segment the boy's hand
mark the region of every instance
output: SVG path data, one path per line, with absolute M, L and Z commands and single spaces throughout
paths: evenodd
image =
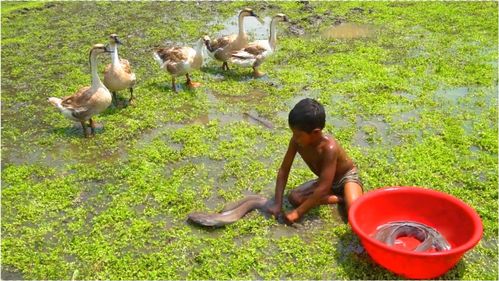
M 278 218 L 282 211 L 280 206 L 278 205 L 274 205 L 270 207 L 269 206 L 268 210 L 276 219 Z
M 284 218 L 287 224 L 291 224 L 295 222 L 300 218 L 298 212 L 295 210 L 292 211 L 285 214 Z

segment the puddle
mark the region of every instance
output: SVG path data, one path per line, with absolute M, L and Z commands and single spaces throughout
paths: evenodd
M 244 120 L 244 117 L 242 113 L 228 113 L 214 112 L 213 112 L 201 115 L 194 119 L 189 123 L 194 124 L 201 124 L 205 125 L 209 123 L 211 121 L 218 121 L 221 126 L 229 124 L 235 122 L 239 122 Z
M 316 99 L 319 97 L 320 93 L 318 90 L 316 91 L 304 91 L 300 94 L 293 97 L 289 99 L 284 102 L 285 106 L 284 105 L 285 110 L 283 111 L 279 111 L 276 113 L 277 119 L 279 119 L 284 120 L 287 129 L 288 119 L 289 113 L 294 106 L 300 101 L 303 99 L 308 98 Z M 326 122 L 328 121 L 326 115 Z
M 456 88 L 442 90 L 438 90 L 435 92 L 435 96 L 440 98 L 444 98 L 449 100 L 453 102 L 457 102 L 459 98 L 465 97 L 469 92 L 470 89 L 467 87 L 460 87 Z
M 268 95 L 268 94 L 262 91 L 257 89 L 252 89 L 248 94 L 239 96 L 225 96 L 221 97 L 221 99 L 226 100 L 228 104 L 241 103 L 250 103 L 256 105 L 260 103 L 262 99 Z
M 478 152 L 482 150 L 477 146 L 473 145 L 472 145 L 469 147 L 469 150 L 472 152 Z
M 302 220 L 290 226 L 283 224 L 279 224 L 270 228 L 269 233 L 270 238 L 274 239 L 278 239 L 290 237 L 297 235 L 304 241 L 311 242 L 314 236 L 314 233 L 319 233 L 323 230 L 332 226 L 331 220 L 327 219 L 322 219 L 318 216 L 314 216 L 306 215 Z M 340 214 L 338 213 L 336 204 L 328 207 L 332 211 L 333 215 L 333 225 L 342 224 L 344 223 L 341 218 Z
M 273 123 L 263 117 L 260 117 L 256 111 L 252 110 L 252 111 L 240 113 L 229 113 L 213 112 L 206 114 L 201 115 L 191 121 L 190 123 L 195 124 L 201 124 L 205 125 L 212 121 L 217 121 L 219 124 L 221 126 L 236 122 L 244 122 L 249 123 L 253 125 L 263 126 L 270 129 L 274 128 Z
M 356 126 L 358 130 L 354 137 L 354 144 L 360 147 L 370 147 L 372 142 L 368 140 L 371 138 L 377 138 L 377 137 L 381 138 L 382 143 L 385 143 L 389 141 L 388 130 L 389 126 L 386 122 L 382 121 L 382 117 L 375 117 L 369 120 L 363 120 L 359 117 L 357 117 Z M 364 131 L 367 129 L 371 129 L 374 128 L 374 132 L 370 136 Z
M 370 145 L 367 140 L 368 137 L 366 133 L 359 129 L 353 138 L 353 142 L 354 146 L 357 146 L 363 148 L 369 148 L 370 146 Z
M 350 123 L 344 119 L 342 119 L 335 117 L 327 117 L 326 115 L 326 124 L 328 124 L 332 125 L 333 128 L 346 128 L 350 126 Z
M 207 210 L 210 210 L 206 212 L 212 212 L 221 211 L 225 205 L 227 205 L 228 201 L 227 203 L 226 200 L 219 196 L 215 196 L 217 195 L 213 196 L 212 196 L 205 200 L 204 199 L 204 204 Z
M 353 23 L 341 23 L 341 24 L 330 27 L 321 33 L 321 37 L 327 39 L 347 39 L 366 38 L 374 36 L 374 27 L 370 25 L 359 24 Z
M 183 124 L 171 123 L 164 123 L 155 128 L 142 133 L 137 141 L 136 147 L 140 148 L 144 147 L 149 144 L 156 139 L 160 139 L 164 142 L 168 143 L 169 147 L 179 152 L 183 147 L 182 145 L 174 142 L 169 139 L 168 133 L 172 130 L 180 129 L 184 126 Z
M 19 272 L 15 270 L 10 270 L 10 267 L 7 267 L 2 265 L 1 274 L 1 280 L 24 280 L 22 273 Z
M 410 111 L 404 112 L 394 115 L 393 120 L 396 122 L 400 122 L 400 121 L 404 122 L 408 122 L 412 120 L 417 121 L 420 119 L 419 110 L 412 110 Z
M 473 122 L 469 120 L 465 120 L 467 121 L 464 121 L 462 126 L 466 134 L 470 135 L 471 133 L 472 135 L 473 129 Z
M 409 101 L 413 101 L 416 97 L 416 96 L 407 92 L 403 91 L 397 91 L 393 93 L 393 95 L 398 97 L 402 97 L 409 100 Z
M 90 139 L 85 143 L 74 143 L 74 137 L 82 138 L 82 129 L 80 123 L 74 123 L 66 128 L 58 128 L 54 130 L 63 130 L 67 132 L 68 137 L 62 141 L 58 141 L 51 145 L 44 147 L 37 143 L 33 143 L 33 140 L 40 140 L 44 133 L 36 132 L 18 137 L 16 142 L 3 144 L 2 151 L 2 169 L 6 165 L 11 165 L 38 164 L 61 169 L 68 165 L 81 163 L 92 164 L 102 160 L 103 156 L 108 161 L 114 162 L 127 157 L 124 146 L 112 147 L 106 150 L 102 150 L 98 138 Z M 97 128 L 97 134 L 102 133 Z
M 260 18 L 265 22 L 263 24 L 258 21 L 255 17 L 244 17 L 244 31 L 248 34 L 251 41 L 255 40 L 268 39 L 270 30 L 271 17 L 266 17 L 262 18 L 260 14 Z M 238 15 L 236 15 L 223 22 L 217 21 L 208 22 L 208 26 L 212 26 L 217 24 L 221 24 L 224 26 L 222 30 L 218 31 L 216 37 L 234 34 L 237 34 L 239 30 L 238 23 Z
M 224 125 L 236 122 L 245 122 L 256 125 L 266 127 L 270 129 L 274 128 L 274 124 L 269 120 L 261 115 L 254 109 L 266 95 L 268 94 L 260 90 L 256 89 L 249 92 L 248 94 L 239 96 L 228 96 L 209 91 L 207 92 L 208 104 L 208 112 L 199 115 L 182 124 L 198 124 L 205 125 L 212 121 L 217 121 L 220 125 Z M 218 107 L 222 104 L 226 104 L 232 109 L 235 105 L 240 106 L 238 112 L 221 112 Z

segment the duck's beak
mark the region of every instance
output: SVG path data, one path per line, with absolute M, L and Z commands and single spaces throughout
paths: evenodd
M 251 12 L 251 16 L 255 17 L 262 25 L 264 22 L 264 20 L 263 20 L 257 15 L 252 11 Z
M 109 53 L 113 53 L 113 51 L 114 50 L 110 49 L 109 44 L 106 44 L 104 48 L 105 50 L 105 52 Z
M 118 39 L 120 38 L 116 37 L 115 40 L 116 43 L 120 45 L 123 45 L 122 41 Z
M 284 16 L 283 21 L 285 22 L 289 22 L 289 18 L 286 16 Z

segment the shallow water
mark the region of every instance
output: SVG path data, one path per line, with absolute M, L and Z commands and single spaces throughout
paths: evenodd
M 259 15 L 263 22 L 263 24 L 254 17 L 245 17 L 243 25 L 245 31 L 249 36 L 251 40 L 261 40 L 269 38 L 270 27 L 271 17 L 263 17 Z M 237 34 L 239 30 L 238 23 L 238 14 L 226 20 L 218 20 L 212 21 L 209 25 L 221 24 L 224 27 L 219 31 L 217 33 L 218 36 L 224 36 L 226 35 Z M 255 13 L 258 15 L 258 12 Z
M 334 127 L 332 128 L 346 128 L 350 126 L 350 122 L 349 122 L 346 120 L 342 119 L 338 117 L 330 117 L 326 118 L 326 124 L 330 124 Z
M 448 89 L 444 89 L 436 91 L 435 94 L 437 97 L 444 98 L 451 101 L 455 103 L 461 98 L 465 97 L 469 92 L 469 87 L 458 87 L 456 88 Z
M 225 73 L 219 71 L 220 65 L 212 63 L 213 67 L 204 69 L 192 76 L 193 80 L 205 83 L 204 87 L 188 92 L 184 86 L 180 86 L 180 94 L 176 95 L 171 93 L 169 81 L 165 76 L 151 81 L 147 80 L 157 74 L 157 64 L 152 69 L 153 62 L 149 53 L 149 48 L 166 40 L 170 43 L 175 43 L 185 45 L 192 45 L 199 33 L 207 33 L 211 36 L 231 34 L 237 33 L 237 16 L 235 15 L 227 19 L 212 17 L 203 18 L 200 23 L 195 9 L 188 9 L 181 15 L 172 15 L 171 11 L 165 10 L 163 6 L 172 7 L 166 2 L 153 2 L 155 3 L 113 4 L 114 5 L 146 6 L 135 12 L 127 14 L 125 9 L 119 10 L 119 14 L 113 14 L 114 7 L 109 4 L 83 3 L 57 3 L 58 10 L 56 23 L 47 25 L 57 30 L 64 30 L 65 13 L 79 10 L 92 12 L 96 18 L 119 17 L 121 22 L 117 21 L 115 26 L 107 26 L 106 21 L 90 22 L 89 28 L 101 28 L 102 34 L 97 36 L 93 34 L 77 34 L 79 36 L 55 38 L 53 42 L 49 42 L 51 49 L 55 46 L 68 46 L 75 49 L 70 55 L 64 53 L 67 62 L 71 56 L 76 67 L 80 67 L 78 63 L 86 64 L 86 44 L 97 38 L 106 39 L 101 35 L 117 28 L 125 33 L 122 37 L 128 39 L 130 45 L 125 45 L 121 54 L 126 54 L 140 75 L 139 87 L 136 92 L 139 106 L 103 114 L 103 123 L 110 122 L 118 123 L 124 120 L 139 119 L 143 116 L 140 111 L 149 112 L 156 110 L 155 114 L 159 116 L 168 116 L 152 106 L 146 108 L 140 107 L 141 101 L 146 101 L 151 97 L 159 99 L 166 99 L 170 102 L 185 105 L 181 107 L 172 107 L 184 113 L 192 111 L 189 103 L 179 101 L 180 99 L 193 97 L 203 101 L 196 104 L 197 108 L 194 114 L 188 114 L 188 118 L 173 119 L 168 121 L 159 121 L 137 131 L 132 132 L 131 136 L 120 139 L 110 148 L 100 144 L 99 138 L 105 139 L 106 135 L 105 127 L 93 140 L 81 141 L 81 128 L 78 124 L 74 125 L 66 119 L 53 130 L 44 122 L 38 122 L 35 117 L 45 118 L 46 96 L 48 92 L 38 92 L 36 85 L 22 81 L 22 77 L 11 75 L 15 70 L 17 62 L 8 57 L 2 56 L 2 77 L 7 83 L 2 83 L 2 116 L 3 126 L 19 129 L 24 134 L 15 138 L 7 136 L 2 143 L 2 167 L 9 165 L 21 165 L 37 163 L 47 167 L 54 167 L 65 172 L 71 172 L 65 167 L 69 164 L 77 164 L 81 163 L 93 167 L 102 161 L 119 164 L 113 172 L 120 173 L 117 169 L 123 167 L 127 168 L 126 163 L 130 156 L 128 152 L 148 147 L 156 140 L 166 143 L 168 147 L 177 152 L 181 152 L 184 144 L 171 141 L 169 133 L 178 129 L 194 124 L 206 125 L 215 120 L 222 129 L 237 122 L 244 126 L 256 126 L 260 129 L 266 128 L 264 124 L 254 118 L 249 117 L 246 113 L 268 121 L 286 125 L 273 129 L 272 133 L 278 138 L 289 133 L 287 126 L 287 118 L 290 109 L 300 100 L 306 97 L 321 99 L 328 102 L 328 115 L 326 122 L 335 129 L 348 129 L 350 125 L 356 127 L 356 133 L 348 146 L 370 149 L 377 143 L 368 139 L 373 136 L 385 146 L 411 144 L 412 140 L 421 141 L 423 134 L 419 128 L 419 122 L 431 122 L 426 115 L 422 118 L 419 109 L 427 106 L 425 98 L 421 91 L 414 91 L 404 85 L 400 85 L 400 90 L 394 90 L 393 96 L 404 105 L 397 109 L 391 116 L 378 116 L 370 113 L 362 114 L 365 119 L 356 118 L 357 114 L 348 112 L 350 108 L 338 113 L 339 103 L 355 106 L 357 110 L 362 112 L 369 109 L 362 108 L 357 102 L 362 101 L 362 97 L 355 99 L 350 98 L 357 93 L 341 85 L 335 85 L 335 89 L 315 85 L 312 79 L 313 74 L 305 74 L 307 85 L 321 90 L 309 90 L 296 87 L 288 87 L 290 82 L 280 76 L 278 71 L 259 79 L 253 79 L 250 74 L 241 74 L 237 71 Z M 206 178 L 213 189 L 207 198 L 203 198 L 200 206 L 196 206 L 203 210 L 219 210 L 228 203 L 227 197 L 234 196 L 234 186 L 238 180 L 230 176 L 225 179 L 224 174 L 225 166 L 229 160 L 222 161 L 210 159 L 208 155 L 197 157 L 185 156 L 182 160 L 165 164 L 164 169 L 159 172 L 166 178 L 172 176 L 173 172 L 188 165 L 192 165 L 200 171 L 200 175 Z M 246 242 L 258 236 L 277 240 L 297 236 L 308 244 L 314 246 L 314 234 L 336 227 L 346 227 L 336 207 L 332 205 L 330 209 L 333 214 L 326 219 L 321 218 L 317 213 L 307 216 L 293 227 L 281 225 L 271 225 L 263 235 L 242 235 L 233 242 L 244 246 Z M 378 34 L 375 26 L 358 24 L 347 22 L 333 26 L 324 26 L 323 22 L 327 21 L 341 11 L 331 10 L 334 15 L 327 16 L 306 15 L 307 9 L 313 9 L 314 3 L 308 4 L 304 3 L 296 5 L 307 7 L 304 11 L 303 18 L 298 17 L 292 20 L 296 23 L 296 27 L 305 27 L 294 31 L 299 32 L 315 32 L 311 29 L 319 30 L 314 33 L 315 40 L 319 36 L 326 39 L 341 39 L 348 40 L 372 38 Z M 75 201 L 69 208 L 82 205 L 89 212 L 84 225 L 80 230 L 91 232 L 93 228 L 93 219 L 113 205 L 113 196 L 128 192 L 127 179 L 117 178 L 110 174 L 108 179 L 116 181 L 107 183 L 111 185 L 118 184 L 122 189 L 111 196 L 103 190 L 105 183 L 91 180 L 86 180 L 79 182 L 83 187 L 76 197 L 67 199 Z M 164 225 L 164 230 L 176 229 L 188 226 L 185 236 L 195 239 L 202 238 L 223 239 L 224 235 L 240 231 L 239 229 L 223 229 L 212 230 L 193 226 L 178 218 L 174 218 L 168 215 L 146 215 L 146 208 L 151 208 L 149 200 L 145 199 L 135 205 L 129 206 L 138 216 L 154 223 L 160 223 Z M 434 90 L 432 82 L 445 79 L 436 77 L 434 81 L 428 81 L 428 90 L 430 98 L 434 96 L 440 101 L 448 101 L 462 103 L 462 108 L 456 109 L 468 112 L 477 112 L 487 110 L 488 104 L 482 105 L 474 104 L 470 101 L 474 92 L 473 86 L 464 84 L 459 86 L 455 86 Z M 282 47 L 283 53 L 278 53 L 279 57 L 287 61 L 294 53 L 289 54 L 290 50 L 304 56 L 309 55 L 308 59 L 319 68 L 326 65 L 320 56 L 310 55 L 305 52 L 301 53 L 301 44 L 305 44 L 312 38 L 305 36 L 297 36 L 292 32 L 287 31 L 282 34 L 278 31 L 278 36 L 290 36 L 283 43 Z M 340 259 L 345 259 L 352 265 L 350 258 L 352 253 L 362 253 L 362 248 L 358 242 L 353 236 L 343 240 L 331 234 L 331 242 L 338 248 Z M 251 17 L 246 17 L 245 22 L 245 28 L 251 39 L 267 39 L 270 17 L 264 17 L 264 25 Z M 58 69 L 51 69 L 50 73 L 54 73 L 54 82 L 45 76 L 31 79 L 41 81 L 42 89 L 65 88 L 73 77 L 62 75 Z M 243 85 L 252 85 L 246 94 L 231 96 L 231 86 L 224 88 L 223 93 L 218 93 L 208 89 L 210 83 L 226 83 L 236 79 Z M 355 259 L 354 267 L 360 264 L 362 272 L 356 274 L 344 270 L 336 279 L 361 279 L 365 277 L 358 274 L 366 274 L 372 278 L 386 275 L 376 273 L 369 275 L 371 271 L 380 272 L 372 269 L 372 262 Z M 374 82 L 365 80 L 354 71 L 348 72 L 338 78 L 334 77 L 333 83 L 355 81 L 363 84 Z M 260 194 L 267 196 L 272 196 L 275 182 L 275 175 L 262 180 Z M 427 29 L 420 26 L 413 29 L 407 40 L 418 40 L 420 35 L 427 37 L 435 35 Z M 256 161 L 260 161 L 273 169 L 281 158 L 281 153 L 273 157 L 255 155 Z M 431 46 L 409 49 L 406 55 L 419 57 L 434 56 L 429 50 Z M 23 279 L 23 275 L 14 269 L 2 267 L 2 279 Z M 348 55 L 359 50 L 348 47 L 354 44 L 348 44 L 326 55 Z M 358 40 L 354 43 L 364 43 L 375 44 L 374 53 L 370 54 L 376 61 L 376 47 L 385 48 L 384 42 L 374 40 Z M 181 30 L 179 34 L 174 33 L 170 38 L 170 30 L 177 31 L 185 19 L 186 25 L 195 23 L 195 32 L 188 30 Z M 88 265 L 88 261 L 72 256 L 63 257 L 69 262 L 81 263 L 84 267 Z M 182 179 L 187 183 L 184 188 L 196 188 L 196 176 L 191 179 Z M 45 44 L 39 44 L 36 40 L 32 42 L 34 53 L 44 50 Z M 469 122 L 463 122 L 466 133 L 471 133 L 475 123 Z M 256 153 L 265 147 L 260 138 L 253 149 Z M 481 150 L 477 143 L 473 143 L 469 148 L 472 154 Z M 498 101 L 492 90 L 487 96 L 493 96 L 492 99 L 485 98 L 491 104 Z M 41 15 L 28 13 L 26 17 L 18 20 L 27 20 Z M 132 247 L 124 252 L 141 253 L 141 249 L 137 249 Z M 139 21 L 147 21 L 150 25 L 137 26 L 133 24 Z M 395 68 L 385 69 L 391 75 L 399 74 Z M 265 215 L 258 212 L 253 212 L 248 219 Z M 32 273 L 28 264 L 19 272 Z M 375 129 L 370 137 L 365 131 L 364 127 Z M 280 264 L 268 264 L 272 271 L 279 268 Z M 363 160 L 365 165 L 371 161 L 367 152 Z M 58 134 L 56 141 L 52 142 L 50 138 L 54 132 Z M 276 2 L 268 5 L 276 6 L 272 13 L 276 12 L 280 4 Z M 496 50 L 487 49 L 483 54 L 488 56 Z M 270 256 L 278 250 L 270 247 L 268 251 Z M 416 84 L 422 83 L 415 78 L 407 82 Z M 236 196 L 244 196 L 249 190 L 240 191 Z M 360 45 L 367 51 L 371 50 L 371 45 Z M 40 65 L 35 66 L 33 72 L 41 72 Z M 87 154 L 89 146 L 99 147 Z M 403 59 L 393 55 L 393 61 L 403 61 Z M 331 40 L 331 47 L 337 47 L 336 40 Z M 489 63 L 497 69 L 497 61 L 493 61 Z M 438 112 L 446 110 L 435 106 L 434 110 Z M 229 134 L 220 137 L 224 140 L 231 138 Z M 95 275 L 88 274 L 84 277 L 95 279 Z M 41 30 L 36 36 L 47 36 Z M 331 93 L 337 89 L 341 90 L 339 95 Z M 39 100 L 27 99 L 38 96 L 43 97 Z M 289 65 L 280 65 L 285 70 L 289 70 Z M 282 88 L 289 88 L 291 92 L 282 92 Z M 396 123 L 405 123 L 401 130 Z M 489 257 L 487 254 L 477 258 L 477 260 Z M 303 71 L 298 66 L 291 71 Z M 265 106 L 264 114 L 257 110 Z M 485 177 L 486 173 L 478 173 L 480 178 Z M 116 238 L 112 233 L 107 233 L 111 239 Z M 145 246 L 143 253 L 148 253 L 149 249 Z M 288 279 L 296 279 L 297 276 L 290 275 Z M 207 77 L 210 82 L 202 81 L 203 77 Z M 264 65 L 268 69 L 272 69 L 273 65 Z M 270 100 L 276 104 L 263 104 Z M 14 202 L 5 202 L 1 204 L 17 204 Z M 29 92 L 25 95 L 16 95 L 22 92 Z M 43 58 L 40 54 L 34 56 L 39 59 Z M 268 9 L 261 14 L 270 14 Z M 56 64 L 51 62 L 50 67 L 56 67 Z M 120 96 L 127 96 L 128 93 L 121 93 Z M 89 68 L 84 68 L 86 76 Z M 395 85 L 393 89 L 399 89 L 399 85 Z M 190 251 L 194 249 L 188 248 L 181 248 Z M 360 57 L 367 53 L 358 53 Z M 273 101 L 273 97 L 278 97 L 277 101 Z M 43 142 L 48 136 L 49 142 Z M 251 279 L 259 276 L 255 273 Z M 224 197 L 224 192 L 231 193 Z M 64 222 L 61 227 L 68 227 Z M 204 4 L 196 3 L 196 7 Z M 304 22 L 312 18 L 312 22 Z M 396 67 L 404 67 L 401 63 Z M 11 30 L 9 40 L 13 35 Z M 183 276 L 189 276 L 187 271 Z M 327 276 L 323 279 L 328 279 L 332 276 Z M 267 93 L 268 86 L 272 87 Z M 358 9 L 351 9 L 360 13 Z M 123 20 L 130 20 L 123 24 Z M 277 29 L 287 27 L 283 25 Z M 56 58 L 52 54 L 49 58 Z M 352 55 L 352 62 L 356 62 Z M 386 178 L 392 180 L 388 174 Z M 191 262 L 197 266 L 196 261 Z M 477 261 L 474 266 L 481 263 Z M 45 277 L 36 272 L 38 276 Z M 185 81 L 183 76 L 180 81 Z M 420 84 L 414 87 L 422 87 Z M 68 234 L 74 233 L 68 230 Z M 97 250 L 103 250 L 97 246 Z M 33 224 L 32 228 L 38 227 Z M 29 110 L 24 109 L 29 106 Z M 366 269 L 365 264 L 369 265 Z M 209 3 L 213 5 L 218 3 Z M 473 108 L 467 107 L 473 105 Z
M 420 114 L 419 110 L 412 110 L 408 111 L 402 112 L 401 113 L 394 115 L 394 121 L 399 122 L 403 122 L 414 121 L 418 121 L 420 118 Z
M 11 271 L 9 266 L 9 268 L 7 268 L 4 266 L 2 266 L 1 273 L 1 280 L 25 280 L 23 276 L 23 274 L 18 271 L 12 270 Z
M 371 37 L 375 35 L 375 30 L 373 26 L 353 23 L 341 23 L 340 25 L 336 25 L 328 28 L 321 33 L 321 37 L 329 39 L 347 39 L 366 38 Z

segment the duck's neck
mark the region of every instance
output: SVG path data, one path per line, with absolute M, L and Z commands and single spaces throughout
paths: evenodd
M 98 88 L 103 86 L 98 74 L 97 61 L 97 54 L 93 52 L 90 55 L 91 77 L 92 75 L 92 88 Z
M 270 47 L 271 45 L 272 50 L 275 50 L 277 41 L 276 34 L 276 27 L 277 21 L 273 20 L 272 19 L 270 26 L 270 30 L 269 41 Z
M 196 68 L 197 68 L 201 67 L 203 60 L 203 45 L 204 43 L 202 39 L 199 39 L 195 46 L 194 45 L 194 49 L 196 53 L 194 57 L 195 67 Z
M 244 15 L 239 15 L 238 24 L 239 31 L 238 36 L 240 37 L 244 36 L 245 33 L 244 28 Z
M 120 62 L 118 54 L 118 49 L 117 44 L 111 44 L 111 47 L 113 52 L 111 54 L 112 62 L 112 66 L 120 66 Z

